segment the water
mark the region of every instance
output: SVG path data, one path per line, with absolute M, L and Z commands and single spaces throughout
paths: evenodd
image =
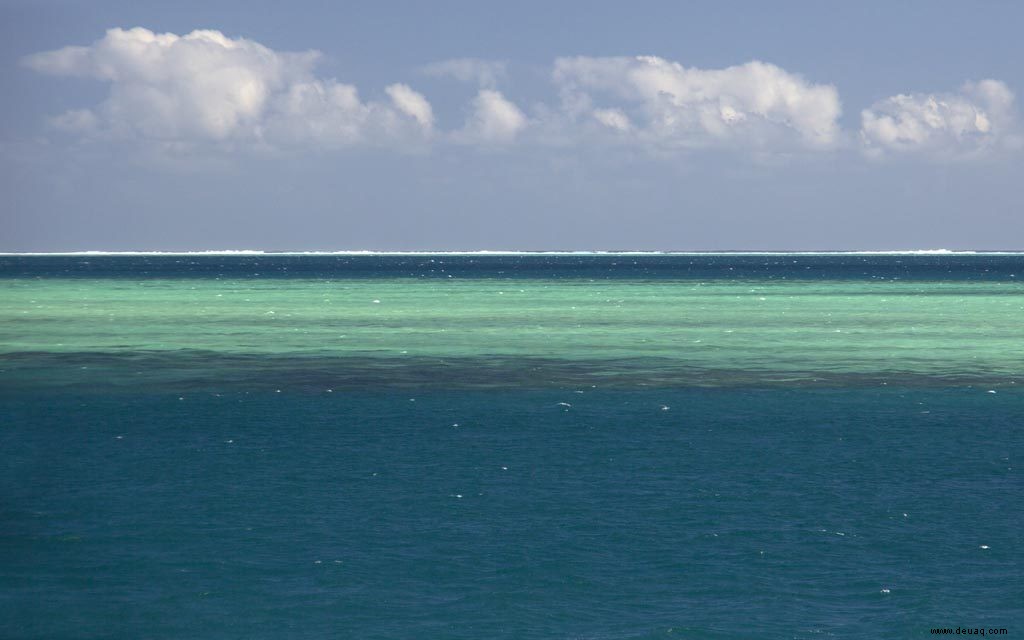
M 884 256 L 0 256 L 0 637 L 279 638 L 796 638 L 927 637 L 935 626 L 1024 629 L 1020 456 L 1022 452 L 1024 264 L 1020 255 Z

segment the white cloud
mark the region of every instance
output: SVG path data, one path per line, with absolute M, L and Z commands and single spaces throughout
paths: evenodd
M 391 99 L 396 109 L 416 120 L 425 130 L 429 130 L 433 127 L 434 119 L 432 108 L 430 104 L 423 95 L 413 90 L 405 84 L 394 84 L 387 87 L 385 91 Z
M 942 157 L 971 155 L 1016 143 L 1014 132 L 1014 95 L 1004 83 L 994 80 L 984 80 L 976 83 L 966 83 L 956 93 L 934 94 L 901 94 L 881 100 L 862 112 L 861 138 L 867 152 L 876 155 L 886 152 L 926 152 Z
M 528 125 L 528 120 L 521 110 L 497 91 L 482 88 L 472 102 L 472 110 L 459 139 L 485 143 L 509 143 Z
M 333 81 L 325 82 L 311 80 L 292 84 L 284 91 L 276 95 L 260 133 L 272 141 L 288 141 L 330 146 L 334 145 L 355 144 L 361 142 L 370 116 L 370 108 L 361 101 L 354 86 Z
M 461 82 L 474 83 L 484 88 L 493 89 L 507 77 L 506 63 L 499 61 L 488 60 L 473 58 L 458 58 L 432 63 L 420 68 L 425 75 L 436 77 L 449 77 Z
M 391 103 L 361 102 L 354 87 L 332 80 L 317 79 L 312 70 L 320 54 L 312 51 L 300 53 L 277 52 L 249 39 L 228 37 L 218 31 L 198 30 L 185 35 L 157 34 L 143 28 L 108 30 L 105 37 L 87 47 L 70 47 L 28 56 L 24 64 L 43 73 L 93 78 L 111 83 L 109 96 L 101 105 L 89 110 L 73 110 L 52 120 L 56 126 L 68 130 L 170 142 L 211 141 L 270 141 L 283 144 L 316 140 L 320 145 L 378 141 L 382 133 L 392 140 L 397 134 L 428 134 L 433 126 L 432 110 L 424 97 L 403 84 L 386 88 Z
M 654 56 L 558 58 L 552 70 L 558 98 L 531 104 L 531 117 L 495 87 L 506 79 L 506 65 L 501 62 L 462 57 L 421 67 L 428 76 L 449 77 L 479 85 L 462 128 L 438 132 L 432 103 L 406 84 L 388 84 L 377 99 L 363 99 L 355 86 L 315 74 L 319 52 L 279 52 L 246 38 L 232 38 L 213 30 L 197 30 L 182 36 L 136 29 L 112 29 L 90 46 L 71 46 L 26 57 L 23 64 L 44 74 L 92 78 L 109 84 L 109 93 L 99 105 L 69 110 L 48 120 L 53 128 L 87 138 L 144 140 L 161 149 L 206 149 L 203 143 L 234 149 L 260 146 L 329 148 L 356 145 L 418 146 L 426 142 L 492 145 L 529 144 L 584 147 L 595 139 L 661 152 L 677 149 L 711 148 L 744 150 L 758 157 L 794 151 L 838 148 L 849 138 L 837 125 L 842 107 L 835 87 L 811 82 L 775 65 L 756 61 L 721 69 L 691 68 Z M 940 157 L 972 157 L 990 150 L 1024 147 L 1015 112 L 1014 95 L 1003 82 L 985 79 L 948 94 L 902 94 L 887 98 L 862 111 L 861 148 L 870 154 L 921 152 Z
M 709 70 L 685 67 L 678 63 L 651 56 L 634 57 L 577 57 L 556 59 L 553 77 L 561 92 L 564 110 L 573 118 L 592 117 L 608 127 L 622 131 L 631 120 L 637 138 L 652 144 L 688 147 L 708 147 L 723 146 L 763 148 L 772 145 L 796 144 L 814 148 L 833 147 L 840 139 L 840 130 L 837 122 L 841 109 L 837 91 L 830 85 L 813 84 L 774 65 L 756 61 L 723 69 Z M 618 103 L 594 107 L 600 101 Z
M 596 109 L 592 112 L 595 119 L 606 127 L 620 131 L 628 131 L 632 128 L 632 124 L 627 116 L 619 109 Z

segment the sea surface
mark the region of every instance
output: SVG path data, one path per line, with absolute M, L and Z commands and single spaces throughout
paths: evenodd
M 0 255 L 0 638 L 499 638 L 522 639 L 757 638 L 925 638 L 939 628 L 1024 633 L 1024 254 L 379 254 Z

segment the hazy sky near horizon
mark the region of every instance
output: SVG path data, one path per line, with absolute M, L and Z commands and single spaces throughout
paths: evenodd
M 643 250 L 804 249 L 1024 249 L 1024 126 L 1018 98 L 1024 91 L 1024 4 L 1017 2 L 632 2 L 206 2 L 0 1 L 0 251 L 264 249 L 268 250 L 633 249 Z

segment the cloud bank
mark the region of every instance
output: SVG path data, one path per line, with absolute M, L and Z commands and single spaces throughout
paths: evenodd
M 103 103 L 92 109 L 70 111 L 53 119 L 56 127 L 85 134 L 173 141 L 266 141 L 282 144 L 315 142 L 327 146 L 431 135 L 434 115 L 426 99 L 406 85 L 394 84 L 386 88 L 387 101 L 362 101 L 355 87 L 330 79 L 317 79 L 312 70 L 320 55 L 313 51 L 298 53 L 278 52 L 245 38 L 229 38 L 218 31 L 198 30 L 182 36 L 138 28 L 109 30 L 103 38 L 87 47 L 74 46 L 28 56 L 24 64 L 46 74 L 92 78 L 110 83 L 110 94 Z
M 174 145 L 205 143 L 233 149 L 256 145 L 303 148 L 335 148 L 362 145 L 405 147 L 447 143 L 502 147 L 541 142 L 583 146 L 613 142 L 651 151 L 721 149 L 761 154 L 859 149 L 873 157 L 902 155 L 933 159 L 970 158 L 1022 147 L 1013 92 L 1003 83 L 993 79 L 967 83 L 951 93 L 901 94 L 882 99 L 861 112 L 860 131 L 844 131 L 840 125 L 842 106 L 837 89 L 766 62 L 754 61 L 719 69 L 700 69 L 655 56 L 557 58 L 549 74 L 556 96 L 525 111 L 497 87 L 507 79 L 506 63 L 469 58 L 447 60 L 420 67 L 421 74 L 475 84 L 479 90 L 465 107 L 465 123 L 445 131 L 437 129 L 434 108 L 425 96 L 406 84 L 392 83 L 371 99 L 362 98 L 356 86 L 317 75 L 318 51 L 282 52 L 245 38 L 233 38 L 213 30 L 197 30 L 182 36 L 137 28 L 108 30 L 103 38 L 87 46 L 70 46 L 25 57 L 23 64 L 41 73 L 94 79 L 109 84 L 109 93 L 99 105 L 67 111 L 49 119 L 54 128 L 89 139 L 143 140 Z

